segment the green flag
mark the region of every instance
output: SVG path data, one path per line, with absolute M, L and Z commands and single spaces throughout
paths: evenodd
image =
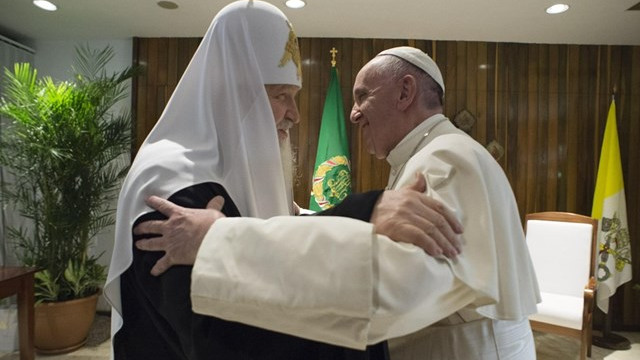
M 332 66 L 330 80 L 322 116 L 316 159 L 312 181 L 312 188 L 309 209 L 316 211 L 325 210 L 341 202 L 351 191 L 351 181 L 349 151 L 345 123 L 343 100 L 338 80 L 337 69 Z

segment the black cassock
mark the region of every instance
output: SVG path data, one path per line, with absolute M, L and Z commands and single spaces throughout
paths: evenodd
M 114 336 L 113 343 L 116 360 L 200 360 L 211 359 L 234 360 L 238 359 L 319 360 L 375 360 L 388 359 L 386 343 L 369 346 L 364 352 L 309 340 L 238 323 L 197 314 L 192 311 L 190 298 L 191 266 L 174 266 L 158 277 L 150 276 L 150 270 L 164 252 L 143 252 L 133 246 L 133 263 L 121 277 L 121 290 L 124 327 Z M 222 212 L 229 217 L 241 216 L 238 210 L 223 187 L 213 183 L 202 183 L 179 191 L 168 199 L 182 207 L 203 208 L 216 195 L 223 195 L 226 201 Z M 369 221 L 375 203 L 381 191 L 349 196 L 339 205 L 318 215 L 346 216 Z M 135 223 L 153 219 L 165 219 L 158 211 L 142 215 Z M 134 236 L 134 241 L 141 238 Z

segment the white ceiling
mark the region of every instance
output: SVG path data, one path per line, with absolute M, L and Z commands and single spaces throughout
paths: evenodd
M 567 13 L 551 16 L 543 11 L 557 0 L 308 0 L 305 8 L 296 10 L 285 8 L 283 0 L 269 0 L 287 14 L 300 37 L 403 38 L 414 39 L 546 43 L 633 45 L 640 45 L 640 11 L 627 11 L 640 0 L 561 0 L 571 6 Z M 198 37 L 203 35 L 215 13 L 231 0 L 174 0 L 180 7 L 175 10 L 165 10 L 156 5 L 157 0 L 51 0 L 59 6 L 57 12 L 47 12 L 34 7 L 31 0 L 0 0 L 0 34 L 28 44 L 36 40 L 66 40 L 119 39 L 135 37 Z

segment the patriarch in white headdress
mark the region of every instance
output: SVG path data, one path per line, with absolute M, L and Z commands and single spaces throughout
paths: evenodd
M 132 264 L 132 226 L 138 217 L 154 210 L 145 205 L 145 199 L 153 194 L 166 198 L 182 189 L 202 183 L 213 182 L 225 188 L 241 215 L 262 218 L 290 214 L 292 203 L 291 190 L 286 183 L 280 156 L 276 125 L 264 85 L 275 84 L 301 85 L 301 66 L 297 38 L 285 15 L 273 5 L 260 1 L 239 1 L 226 6 L 216 15 L 160 118 L 140 148 L 122 188 L 118 201 L 115 246 L 104 294 L 112 305 L 112 336 L 123 326 L 120 277 Z

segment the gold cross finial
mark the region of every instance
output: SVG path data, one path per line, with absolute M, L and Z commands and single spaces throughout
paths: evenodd
M 332 67 L 335 67 L 336 65 L 336 55 L 338 52 L 339 51 L 334 48 L 336 47 L 333 47 L 330 51 L 332 58 L 331 63 Z

